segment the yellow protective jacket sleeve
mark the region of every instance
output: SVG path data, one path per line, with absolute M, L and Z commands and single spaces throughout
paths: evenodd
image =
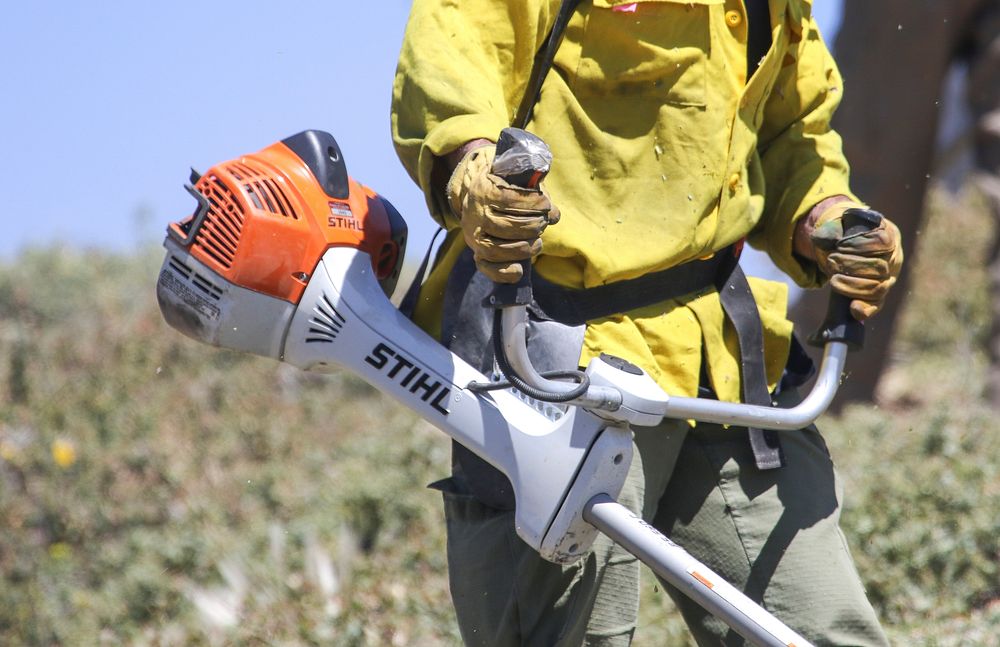
M 793 3 L 789 5 L 786 31 L 790 47 L 781 62 L 781 70 L 765 105 L 758 146 L 761 152 L 766 188 L 765 208 L 760 227 L 750 238 L 751 244 L 766 250 L 777 266 L 803 287 L 817 287 L 826 281 L 814 263 L 805 261 L 792 254 L 792 233 L 795 223 L 820 201 L 831 196 L 845 195 L 859 201 L 849 189 L 849 167 L 843 156 L 841 138 L 830 126 L 833 114 L 842 99 L 843 81 L 811 15 L 811 3 Z
M 570 21 L 528 128 L 551 146 L 555 160 L 545 187 L 562 212 L 562 222 L 546 230 L 535 270 L 550 280 L 577 289 L 633 278 L 714 253 L 747 237 L 803 286 L 819 283 L 816 268 L 791 253 L 794 223 L 825 197 L 849 193 L 846 164 L 829 121 L 841 95 L 841 80 L 811 17 L 811 3 L 800 0 L 770 0 L 772 46 L 751 79 L 746 79 L 747 16 L 741 0 L 583 0 Z M 517 110 L 536 54 L 554 20 L 559 0 L 414 0 L 395 81 L 392 116 L 394 141 L 404 165 L 425 192 L 432 215 L 452 231 L 456 224 L 431 177 L 434 159 L 475 138 L 495 139 Z M 581 363 L 602 351 L 619 355 L 645 368 L 669 394 L 696 394 L 703 362 L 719 398 L 738 401 L 740 392 L 737 342 L 713 288 L 695 294 L 588 323 Z M 785 317 L 785 285 L 751 279 L 763 322 L 769 382 L 776 383 L 787 356 L 791 325 Z M 434 334 L 447 274 L 463 243 L 453 232 L 421 295 L 416 318 Z
M 396 149 L 405 167 L 424 192 L 431 215 L 440 224 L 449 228 L 457 225 L 444 198 L 443 187 L 431 185 L 431 173 L 435 156 L 441 156 L 472 140 L 481 138 L 495 141 L 500 131 L 510 124 L 525 89 L 535 56 L 550 28 L 559 6 L 559 1 L 527 0 L 509 2 L 498 0 L 463 0 L 459 2 L 416 0 L 413 4 L 401 52 L 393 93 L 392 126 Z

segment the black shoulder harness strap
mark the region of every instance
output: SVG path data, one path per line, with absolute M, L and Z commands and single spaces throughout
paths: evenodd
M 552 66 L 555 54 L 562 40 L 570 18 L 581 0 L 563 0 L 552 28 L 543 46 L 536 54 L 527 86 L 513 123 L 514 127 L 525 128 L 530 121 L 534 107 L 537 102 L 542 86 Z
M 768 0 L 745 0 L 748 22 L 747 63 L 747 79 L 751 78 L 772 45 L 770 12 Z

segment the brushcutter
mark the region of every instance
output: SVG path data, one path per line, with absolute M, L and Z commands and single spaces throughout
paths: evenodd
M 600 531 L 629 550 L 655 572 L 756 645 L 803 647 L 809 643 L 673 542 L 615 501 L 622 489 L 633 454 L 630 425 L 652 426 L 665 417 L 773 429 L 798 429 L 809 425 L 827 408 L 835 395 L 849 345 L 859 344 L 861 329 L 842 303 L 833 308 L 820 333 L 826 351 L 813 392 L 791 410 L 667 395 L 645 372 L 622 359 L 604 355 L 566 378 L 536 373 L 526 349 L 526 309 L 531 283 L 497 287 L 487 305 L 496 308 L 494 331 L 499 364 L 507 381 L 496 384 L 429 336 L 393 306 L 388 297 L 400 276 L 407 232 L 405 222 L 387 200 L 349 177 L 341 150 L 331 135 L 307 130 L 255 153 L 214 166 L 202 175 L 192 171 L 188 191 L 198 203 L 192 216 L 168 226 L 156 295 L 167 323 L 200 342 L 282 360 L 307 371 L 349 370 L 434 425 L 508 476 L 516 498 L 515 523 L 519 537 L 549 561 L 568 564 L 584 556 Z M 517 150 L 529 138 L 521 131 L 502 135 L 497 161 L 529 160 L 528 166 L 501 168 L 510 180 L 536 181 L 547 169 L 546 149 Z M 560 414 L 542 413 L 532 400 L 553 398 L 565 404 Z M 856 216 L 858 226 L 872 226 L 864 212 Z

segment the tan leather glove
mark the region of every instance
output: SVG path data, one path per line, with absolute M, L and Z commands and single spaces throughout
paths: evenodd
M 832 289 L 851 299 L 851 314 L 859 321 L 863 321 L 876 313 L 881 307 L 890 288 L 895 284 L 903 262 L 903 254 L 900 231 L 892 222 L 885 217 L 877 228 L 869 232 L 845 238 L 842 223 L 843 214 L 847 209 L 868 207 L 852 201 L 843 201 L 826 208 L 817 219 L 810 237 L 820 269 L 829 277 Z
M 473 250 L 477 268 L 493 281 L 503 283 L 516 283 L 524 273 L 519 261 L 530 260 L 539 254 L 542 248 L 541 234 L 547 225 L 558 223 L 559 213 L 543 190 L 522 188 L 512 185 L 490 172 L 495 151 L 494 147 L 484 145 L 467 153 L 458 164 L 448 184 L 447 195 L 451 209 L 459 219 L 466 244 Z

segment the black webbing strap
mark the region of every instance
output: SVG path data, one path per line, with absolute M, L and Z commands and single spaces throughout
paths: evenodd
M 408 318 L 412 319 L 414 314 L 421 289 L 434 247 L 434 243 L 444 229 L 439 227 L 434 233 L 423 258 L 408 289 L 400 303 L 398 310 Z
M 739 344 L 743 401 L 747 404 L 770 407 L 772 403 L 768 385 L 764 358 L 762 325 L 757 307 L 745 275 L 737 263 L 733 262 L 732 271 L 720 281 L 719 291 L 722 307 L 736 331 Z M 751 446 L 758 469 L 765 470 L 780 468 L 785 464 L 777 432 L 750 427 L 748 431 Z
M 551 283 L 535 272 L 532 281 L 534 300 L 546 317 L 567 325 L 580 325 L 589 321 L 651 305 L 670 299 L 676 298 L 717 285 L 721 272 L 729 266 L 729 258 L 734 255 L 734 247 L 729 247 L 704 260 L 696 260 L 631 279 L 584 289 L 570 289 Z
M 553 26 L 542 48 L 536 53 L 531 74 L 526 89 L 512 125 L 522 129 L 526 128 L 531 119 L 534 107 L 537 102 L 542 86 L 552 66 L 555 54 L 562 41 L 566 27 L 570 18 L 581 0 L 563 0 Z
M 761 61 L 770 49 L 772 43 L 770 14 L 768 0 L 745 0 L 745 4 L 748 20 L 747 51 L 747 79 L 750 79 L 759 66 Z
M 736 331 L 739 348 L 743 403 L 770 407 L 772 402 L 768 386 L 764 356 L 763 330 L 757 305 L 746 277 L 738 264 L 740 245 L 720 249 L 711 259 L 693 261 L 632 279 L 580 290 L 568 289 L 545 280 L 536 272 L 533 277 L 533 300 L 545 317 L 567 325 L 582 325 L 588 321 L 636 309 L 695 292 L 714 285 L 718 291 L 723 310 Z M 762 470 L 774 469 L 785 465 L 777 431 L 748 428 L 749 438 L 757 467 Z
M 720 290 L 720 300 L 727 315 L 736 330 L 740 349 L 741 375 L 744 403 L 771 407 L 771 398 L 767 386 L 766 368 L 764 364 L 762 326 L 758 311 L 746 278 L 738 264 Z M 747 61 L 747 80 L 752 77 L 772 44 L 769 0 L 745 0 L 748 22 Z M 777 432 L 749 427 L 749 437 L 757 467 L 762 470 L 779 468 L 785 463 Z

